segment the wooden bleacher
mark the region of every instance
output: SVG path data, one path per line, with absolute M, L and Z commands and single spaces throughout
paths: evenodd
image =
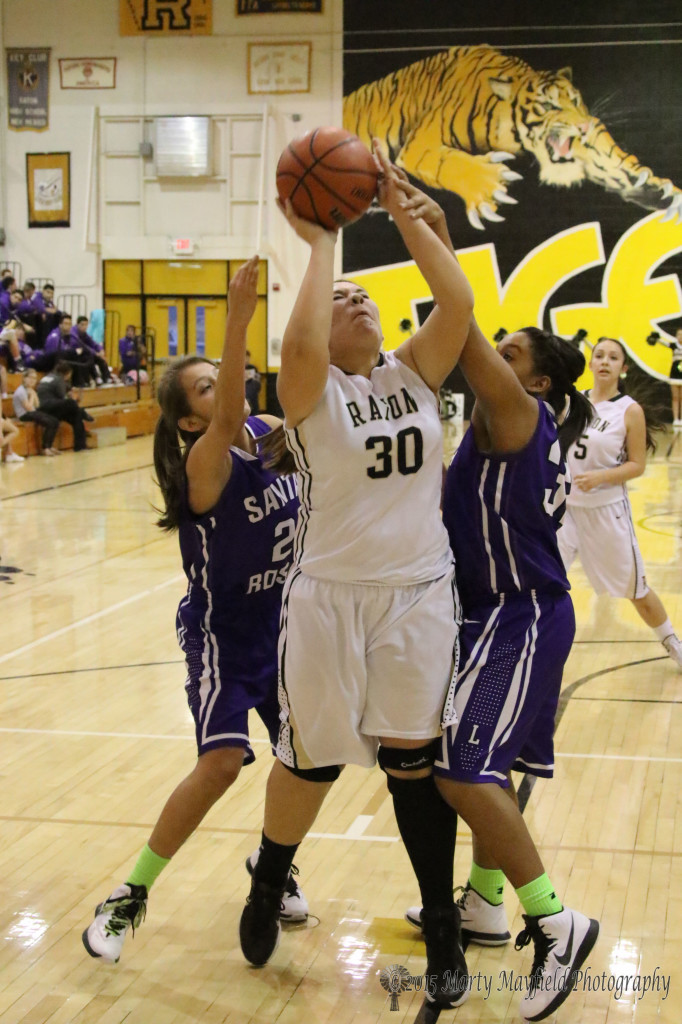
M 153 433 L 159 414 L 159 407 L 152 395 L 151 384 L 143 384 L 140 388 L 140 399 L 137 398 L 137 387 L 133 385 L 118 385 L 107 387 L 82 389 L 80 403 L 94 418 L 94 422 L 85 424 L 87 432 L 106 427 L 125 427 L 127 437 Z M 21 456 L 40 454 L 40 427 L 33 423 L 22 423 L 15 420 L 20 432 L 13 444 L 13 449 Z M 22 383 L 22 374 L 8 374 L 8 398 L 2 399 L 3 416 L 13 418 L 12 392 Z M 73 449 L 73 431 L 69 424 L 61 422 L 55 441 L 55 447 L 64 450 Z

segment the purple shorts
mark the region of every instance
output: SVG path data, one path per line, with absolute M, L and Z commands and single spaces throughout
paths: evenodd
M 567 593 L 554 595 L 532 593 L 501 597 L 499 603 L 467 610 L 460 634 L 461 656 L 454 701 L 458 722 L 443 733 L 441 755 L 435 764 L 435 774 L 463 782 L 494 782 L 505 788 L 509 785 L 507 774 L 511 769 L 545 777 L 553 776 L 554 758 L 553 733 L 563 671 L 575 634 L 575 619 L 572 601 Z
M 218 647 L 217 654 L 213 651 L 210 658 L 205 658 L 206 638 L 202 631 L 185 630 L 182 637 L 182 647 L 185 654 L 188 676 L 185 686 L 189 707 L 195 722 L 198 755 L 222 747 L 242 747 L 245 751 L 243 765 L 251 764 L 256 758 L 249 741 L 248 711 L 254 709 L 267 729 L 274 752 L 279 730 L 279 707 L 277 695 L 277 669 L 275 665 L 271 679 L 263 678 L 246 683 L 230 678 L 229 665 L 224 665 Z

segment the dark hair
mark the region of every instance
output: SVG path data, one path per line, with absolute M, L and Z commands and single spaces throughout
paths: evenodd
M 65 319 L 73 320 L 72 315 L 67 312 L 65 312 L 60 316 L 59 321 L 60 325 Z
M 181 378 L 186 367 L 200 363 L 214 365 L 210 360 L 201 356 L 192 355 L 178 359 L 167 368 L 158 385 L 157 398 L 161 411 L 154 433 L 153 454 L 157 481 L 162 493 L 165 511 L 157 510 L 161 513 L 156 525 L 167 531 L 178 529 L 185 490 L 185 467 L 187 458 L 193 444 L 201 433 L 182 430 L 178 424 L 180 418 L 191 415 L 191 408 Z
M 65 360 L 59 360 L 56 364 L 54 368 L 56 372 L 65 377 L 73 374 L 73 365 Z
M 89 318 L 85 315 L 81 315 L 77 317 L 77 324 L 79 324 L 83 322 L 87 322 Z
M 49 289 L 53 291 L 54 291 L 54 285 L 48 282 L 42 286 L 42 291 Z
M 23 301 L 23 291 L 19 288 L 12 288 L 10 294 L 15 295 L 19 295 Z
M 640 367 L 632 365 L 627 349 L 620 340 L 607 336 L 601 336 L 593 347 L 593 353 L 601 342 L 607 341 L 616 344 L 621 350 L 623 357 L 623 365 L 627 372 L 626 376 L 618 380 L 618 391 L 629 396 L 641 406 L 645 418 L 646 448 L 652 453 L 656 452 L 657 445 L 656 434 L 666 429 L 667 409 L 662 393 L 668 386 L 654 380 Z
M 31 287 L 35 289 L 35 285 L 33 281 L 32 280 L 28 280 L 24 282 L 23 288 L 26 289 L 27 287 Z
M 191 408 L 181 380 L 182 374 L 187 367 L 200 363 L 215 365 L 210 359 L 194 354 L 179 359 L 170 365 L 161 378 L 157 391 L 157 399 L 162 412 L 154 432 L 153 453 L 156 476 L 164 500 L 165 512 L 157 509 L 160 515 L 156 525 L 167 531 L 173 531 L 179 527 L 186 483 L 185 466 L 190 451 L 201 432 L 183 431 L 178 424 L 180 418 L 191 415 Z M 295 472 L 293 457 L 285 445 L 283 428 L 279 426 L 257 441 L 265 465 L 273 471 L 283 474 Z
M 568 411 L 558 426 L 558 434 L 562 455 L 566 454 L 569 447 L 585 430 L 594 416 L 594 410 L 588 399 L 576 389 L 575 382 L 585 370 L 585 359 L 582 353 L 569 342 L 544 330 L 531 326 L 520 330 L 529 337 L 534 370 L 537 374 L 548 376 L 551 382 L 550 388 L 544 397 L 560 421 L 569 399 Z

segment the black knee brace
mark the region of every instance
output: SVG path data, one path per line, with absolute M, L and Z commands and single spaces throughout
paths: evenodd
M 341 766 L 335 765 L 321 767 L 308 769 L 302 769 L 285 764 L 281 762 L 286 769 L 290 771 L 293 775 L 306 781 L 314 782 L 333 783 L 339 778 L 341 771 Z
M 437 740 L 418 748 L 397 748 L 380 745 L 377 758 L 379 767 L 388 774 L 389 769 L 396 771 L 416 772 L 433 766 L 436 754 Z

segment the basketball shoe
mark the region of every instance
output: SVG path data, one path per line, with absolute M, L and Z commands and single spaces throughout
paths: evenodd
M 309 906 L 306 898 L 296 879 L 299 873 L 298 868 L 292 865 L 281 901 L 279 920 L 292 923 L 303 922 L 307 920 L 309 912 Z M 247 857 L 245 864 L 248 873 L 252 876 L 260 854 L 260 848 Z
M 442 1009 L 454 1008 L 464 1003 L 470 994 L 468 971 L 462 945 L 460 915 L 458 907 L 454 906 L 422 911 L 421 917 L 427 957 L 426 976 L 426 998 L 429 1002 Z
M 519 950 L 533 941 L 535 949 L 534 958 L 529 981 L 528 991 L 521 1001 L 520 1008 L 521 1015 L 528 1021 L 540 1021 L 553 1014 L 569 995 L 577 981 L 576 975 L 596 942 L 599 931 L 599 924 L 581 913 L 565 908 L 558 913 L 541 917 L 524 915 L 526 926 L 517 937 L 515 945 Z
M 281 933 L 280 914 L 283 890 L 268 885 L 252 877 L 250 892 L 240 920 L 239 931 L 241 949 L 246 960 L 256 967 L 264 966 L 277 949 Z
M 127 932 L 132 928 L 133 934 L 145 918 L 148 894 L 145 886 L 123 884 L 117 888 L 108 899 L 96 907 L 94 920 L 81 936 L 86 950 L 92 957 L 101 958 L 112 963 L 118 963 Z
M 497 946 L 504 945 L 511 939 L 504 904 L 493 905 L 467 883 L 455 905 L 460 909 L 462 937 L 465 948 L 470 942 L 485 946 Z M 414 927 L 421 930 L 422 926 L 422 907 L 415 906 L 408 909 L 404 916 L 406 921 Z
M 674 634 L 661 641 L 668 655 L 677 665 L 678 671 L 682 672 L 682 643 L 678 637 Z

